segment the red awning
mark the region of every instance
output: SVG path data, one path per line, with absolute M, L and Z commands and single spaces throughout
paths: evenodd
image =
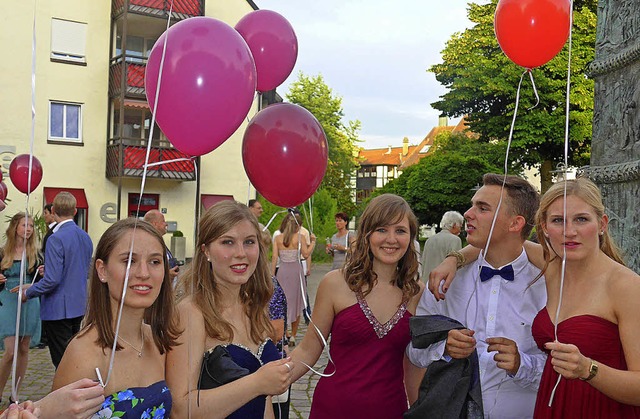
M 233 196 L 231 195 L 217 195 L 205 194 L 201 194 L 201 202 L 205 210 L 217 203 L 224 200 L 234 200 Z
M 79 208 L 88 209 L 88 204 L 84 189 L 65 188 L 61 188 L 45 187 L 44 190 L 45 204 L 52 203 L 56 195 L 60 192 L 65 191 L 71 193 L 75 197 L 77 202 L 76 207 Z

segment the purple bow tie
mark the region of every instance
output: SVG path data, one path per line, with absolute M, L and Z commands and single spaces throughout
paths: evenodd
M 514 280 L 514 271 L 512 265 L 508 265 L 500 269 L 494 269 L 490 267 L 486 266 L 482 266 L 480 273 L 480 280 L 483 282 L 488 280 L 497 275 L 498 275 L 505 279 L 505 280 L 512 281 Z

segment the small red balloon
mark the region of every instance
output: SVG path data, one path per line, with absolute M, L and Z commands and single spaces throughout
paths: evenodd
M 244 135 L 242 147 L 243 164 L 248 177 L 258 192 L 271 203 L 283 207 L 294 207 L 303 203 L 313 195 L 322 181 L 327 167 L 328 151 L 327 141 L 322 127 L 318 121 L 307 109 L 294 104 L 282 103 L 270 106 L 258 112 L 249 123 Z
M 41 181 L 43 176 L 43 171 L 42 166 L 38 159 L 34 156 L 32 156 L 31 170 L 31 182 L 29 186 L 30 160 L 30 154 L 23 154 L 15 157 L 12 161 L 9 168 L 9 176 L 14 186 L 21 192 L 27 194 L 31 193 L 37 188 Z
M 3 181 L 0 181 L 0 201 L 5 201 L 6 198 L 8 193 L 8 189 L 6 185 Z
M 518 65 L 531 69 L 545 64 L 557 55 L 562 49 L 568 38 L 570 32 L 571 0 L 499 0 L 494 19 L 494 29 L 499 45 L 508 58 Z

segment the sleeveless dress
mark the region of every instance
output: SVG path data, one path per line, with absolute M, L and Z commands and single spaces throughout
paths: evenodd
M 302 312 L 304 308 L 304 301 L 302 295 L 303 290 L 301 283 L 302 266 L 301 266 L 297 249 L 290 250 L 279 250 L 280 264 L 277 274 L 277 280 L 285 293 L 287 304 L 287 324 L 292 324 Z M 303 279 L 302 283 L 306 282 Z
M 106 397 L 100 410 L 92 416 L 92 419 L 103 419 L 117 417 L 131 419 L 135 418 L 144 419 L 151 418 L 160 419 L 169 418 L 172 405 L 172 399 L 171 394 L 164 379 L 147 387 L 134 387 L 116 392 Z
M 16 319 L 18 294 L 9 291 L 20 284 L 20 269 L 21 261 L 17 260 L 13 264 L 9 269 L 5 269 L 3 273 L 7 279 L 4 288 L 0 293 L 0 341 L 9 336 L 15 336 L 16 329 L 15 326 Z M 39 298 L 32 298 L 23 303 L 21 307 L 20 336 L 31 336 L 31 346 L 37 345 L 40 340 L 41 331 L 40 310 L 40 303 Z M 32 279 L 33 270 L 31 274 L 26 273 L 24 281 L 25 284 L 30 283 Z
M 559 375 L 553 370 L 550 355 L 547 359 L 540 383 L 534 414 L 534 418 L 556 418 L 560 419 L 583 418 L 640 418 L 640 407 L 635 407 L 617 402 L 596 389 L 587 382 L 578 379 L 570 380 L 562 378 L 556 390 L 552 406 L 548 407 L 551 393 Z M 627 367 L 617 325 L 605 319 L 592 315 L 578 315 L 560 322 L 558 326 L 558 342 L 575 344 L 584 356 L 592 358 L 597 362 L 618 369 L 626 370 Z M 537 315 L 532 326 L 532 334 L 539 348 L 547 352 L 544 347 L 545 343 L 554 341 L 554 326 L 545 306 Z
M 409 323 L 410 314 L 406 309 L 406 304 L 400 305 L 394 316 L 382 326 L 376 319 L 363 298 L 358 297 L 358 303 L 344 309 L 335 316 L 331 331 L 330 355 L 336 365 L 329 363 L 325 369 L 325 373 L 336 372 L 330 377 L 320 377 L 314 393 L 309 419 L 352 419 L 356 418 L 379 419 L 401 419 L 408 407 L 408 403 L 403 380 L 403 358 L 406 347 L 410 340 Z
M 281 355 L 272 341 L 267 338 L 260 346 L 255 354 L 248 348 L 242 345 L 233 343 L 224 345 L 235 363 L 247 369 L 252 373 L 256 372 L 261 366 L 269 362 L 280 359 Z M 266 396 L 258 396 L 228 416 L 228 418 L 243 419 L 263 419 L 266 402 Z

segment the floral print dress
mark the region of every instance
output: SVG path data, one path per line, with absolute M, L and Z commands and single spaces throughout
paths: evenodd
M 101 408 L 97 413 L 93 415 L 92 419 L 117 418 L 135 418 L 146 419 L 151 418 L 160 419 L 169 418 L 172 405 L 172 399 L 171 394 L 164 380 L 145 387 L 134 387 L 116 392 L 106 397 Z

